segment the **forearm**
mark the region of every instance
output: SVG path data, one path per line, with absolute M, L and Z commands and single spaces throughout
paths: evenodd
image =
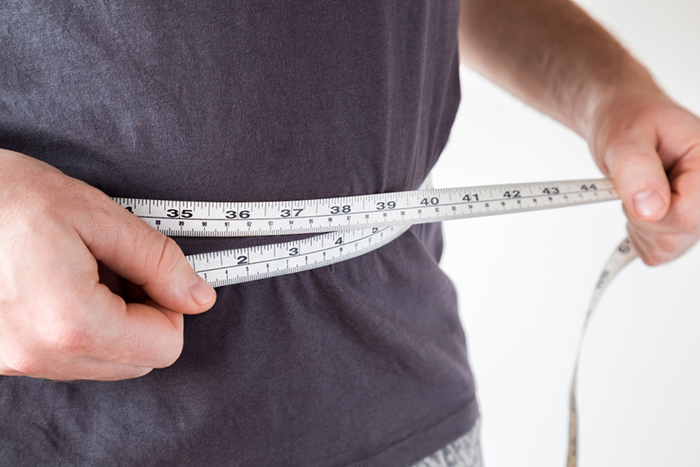
M 611 35 L 575 4 L 567 0 L 462 0 L 460 24 L 460 54 L 462 62 L 523 100 L 566 125 L 587 139 L 594 125 L 594 114 L 600 103 L 610 96 L 632 88 L 644 92 L 658 92 L 658 88 L 649 74 Z

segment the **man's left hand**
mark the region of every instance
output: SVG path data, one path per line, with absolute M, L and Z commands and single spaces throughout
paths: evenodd
M 630 89 L 619 93 L 600 106 L 595 114 L 593 129 L 588 138 L 596 162 L 604 173 L 613 178 L 617 190 L 623 201 L 623 208 L 628 219 L 627 230 L 631 241 L 646 264 L 656 265 L 670 261 L 680 256 L 694 245 L 700 237 L 700 119 L 673 102 L 660 91 Z

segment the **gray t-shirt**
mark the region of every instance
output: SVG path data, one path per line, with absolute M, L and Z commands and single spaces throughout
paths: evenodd
M 417 189 L 445 146 L 459 101 L 457 41 L 458 0 L 299 0 L 229 1 L 3 0 L 0 4 L 0 146 L 41 159 L 113 196 L 218 201 L 301 199 Z M 438 264 L 443 247 L 439 224 L 416 226 L 391 244 L 364 256 L 317 270 L 218 289 L 218 303 L 205 314 L 186 318 L 184 354 L 173 366 L 129 381 L 65 383 L 0 375 L 0 465 L 117 465 L 366 466 L 409 465 L 470 430 L 479 412 L 454 288 Z M 177 239 L 187 254 L 277 240 L 259 239 Z

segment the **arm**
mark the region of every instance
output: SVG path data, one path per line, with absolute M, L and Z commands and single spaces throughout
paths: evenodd
M 463 0 L 460 24 L 460 54 L 463 62 L 523 100 L 566 125 L 587 140 L 597 164 L 604 173 L 612 177 L 623 200 L 630 238 L 647 264 L 659 264 L 679 256 L 697 241 L 700 221 L 700 120 L 671 101 L 656 84 L 650 74 L 608 33 L 576 5 L 566 0 Z

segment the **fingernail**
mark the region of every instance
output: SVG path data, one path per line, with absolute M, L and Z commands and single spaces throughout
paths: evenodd
M 648 218 L 653 217 L 663 209 L 664 205 L 663 199 L 661 197 L 655 190 L 649 189 L 639 193 L 634 196 L 634 206 L 638 214 L 642 217 Z
M 190 293 L 194 301 L 200 305 L 204 305 L 210 303 L 215 297 L 215 291 L 205 280 L 200 277 L 197 273 L 193 272 L 190 282 Z

